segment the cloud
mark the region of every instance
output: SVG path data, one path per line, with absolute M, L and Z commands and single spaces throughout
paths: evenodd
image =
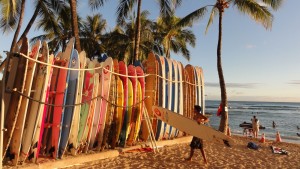
M 251 44 L 247 44 L 245 47 L 248 49 L 252 49 L 256 47 L 256 46 Z
M 226 83 L 226 87 L 233 88 L 253 88 L 258 84 L 256 83 Z M 208 87 L 219 87 L 219 83 L 207 82 L 204 84 Z
M 300 80 L 293 80 L 290 82 L 287 83 L 289 84 L 296 85 L 300 85 Z

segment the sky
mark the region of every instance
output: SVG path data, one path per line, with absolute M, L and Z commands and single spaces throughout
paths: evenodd
M 261 25 L 253 20 L 248 16 L 241 13 L 234 7 L 225 10 L 223 21 L 222 62 L 223 71 L 226 84 L 228 101 L 259 101 L 292 102 L 300 102 L 300 32 L 299 34 L 300 22 L 298 8 L 300 5 L 300 0 L 285 0 L 281 8 L 277 11 L 273 11 L 274 19 L 271 31 L 267 30 Z M 205 30 L 208 19 L 209 11 L 206 17 L 196 22 L 191 29 L 195 34 L 197 39 L 195 48 L 189 47 L 191 58 L 190 62 L 186 60 L 179 54 L 172 54 L 171 58 L 180 61 L 185 65 L 189 64 L 202 67 L 204 72 L 206 100 L 220 100 L 220 91 L 217 68 L 217 57 L 216 53 L 217 49 L 218 31 L 218 18 L 215 18 L 214 23 L 211 25 L 207 34 L 205 34 Z M 90 15 L 94 13 L 101 13 L 108 23 L 107 31 L 112 30 L 115 26 L 117 2 L 116 0 L 107 1 L 104 6 L 95 11 L 91 11 L 87 2 L 80 0 L 78 6 L 78 10 L 81 16 Z M 212 0 L 194 1 L 196 0 L 184 0 L 181 5 L 176 11 L 176 16 L 183 17 L 191 12 L 205 5 L 211 5 L 216 1 Z M 146 0 L 142 1 L 142 10 L 148 10 L 151 14 L 150 19 L 155 20 L 159 13 L 159 7 L 157 1 L 153 0 Z M 13 35 L 13 32 L 6 34 L 0 34 L 0 54 L 4 56 L 3 51 L 9 50 Z M 27 23 L 33 12 L 31 8 L 32 0 L 29 0 L 26 7 L 24 23 Z M 40 30 L 32 29 L 28 36 L 29 39 L 42 33 Z

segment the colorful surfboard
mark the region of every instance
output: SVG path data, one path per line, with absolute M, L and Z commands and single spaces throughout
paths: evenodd
M 86 70 L 85 75 L 84 82 L 82 92 L 82 103 L 85 103 L 81 106 L 80 117 L 79 127 L 78 136 L 78 141 L 81 146 L 82 148 L 86 142 L 86 138 L 84 134 L 85 131 L 88 126 L 87 127 L 87 123 L 89 115 L 89 111 L 93 94 L 94 84 L 94 73 L 95 71 L 93 69 L 95 65 L 96 64 L 88 59 L 87 60 L 87 64 L 89 69 L 92 69 L 87 71 Z
M 78 71 L 79 75 L 77 83 L 76 96 L 75 101 L 76 105 L 74 108 L 72 124 L 69 141 L 68 148 L 71 152 L 72 155 L 76 155 L 78 150 L 78 135 L 80 118 L 80 114 L 82 97 L 82 91 L 84 80 L 85 71 L 83 70 Z M 86 68 L 86 54 L 83 50 L 79 55 L 80 67 L 80 69 L 82 69 Z
M 64 107 L 58 105 L 64 105 L 66 97 L 67 91 L 67 84 L 69 76 L 68 72 L 70 72 L 68 70 L 64 69 L 59 69 L 58 76 L 58 78 L 55 90 L 55 97 L 54 104 L 56 105 L 53 110 L 52 114 L 53 114 L 52 128 L 51 143 L 51 148 L 50 153 L 52 153 L 52 158 L 57 158 L 60 138 L 60 134 L 63 120 L 63 115 Z M 67 68 L 69 67 L 70 60 L 72 53 L 74 45 L 75 38 L 71 38 L 69 41 L 65 50 L 62 54 L 62 58 L 55 58 L 58 59 L 54 62 L 60 62 L 60 66 Z
M 85 146 L 83 148 L 83 153 L 85 153 L 89 150 L 88 149 L 90 143 L 92 130 L 94 119 L 94 117 L 96 105 L 97 100 L 94 98 L 96 98 L 98 94 L 99 80 L 99 73 L 95 73 L 94 76 L 94 87 L 93 91 L 92 98 L 89 110 L 89 114 L 86 125 L 84 136 L 85 142 Z
M 33 137 L 32 140 L 30 153 L 28 157 L 31 161 L 36 162 L 37 158 L 38 158 L 42 142 L 42 138 L 43 134 L 46 115 L 48 107 L 48 105 L 42 104 L 38 104 L 37 103 L 38 109 L 35 126 L 34 127 Z M 39 90 L 39 94 L 37 94 L 36 98 L 40 100 L 42 102 L 48 103 L 48 102 L 51 80 L 53 69 L 51 66 L 43 65 L 39 65 L 39 71 L 37 76 L 39 77 L 39 82 L 41 82 L 42 86 L 41 90 Z M 52 53 L 49 57 L 48 50 L 48 46 L 46 42 L 43 42 L 42 56 L 39 59 L 39 60 L 52 65 L 54 61 L 54 56 Z M 36 82 L 36 89 L 38 89 L 37 80 Z M 32 102 L 31 107 L 32 105 L 33 104 L 37 104 Z M 36 110 L 32 110 L 30 111 L 34 111 Z
M 118 68 L 118 65 L 114 66 L 115 63 L 117 63 L 115 59 L 113 62 L 112 69 L 113 73 L 114 72 L 111 76 L 110 89 L 109 93 L 108 102 L 106 113 L 105 127 L 104 130 L 103 135 L 103 139 L 101 145 L 101 151 L 104 150 L 104 149 L 108 143 L 108 139 L 111 128 L 111 126 L 115 111 L 115 106 L 116 88 L 116 77 L 114 68 Z
M 98 92 L 96 102 L 94 117 L 91 134 L 90 139 L 89 147 L 90 149 L 94 148 L 94 146 L 98 130 L 99 123 L 101 112 L 102 98 L 101 98 L 103 90 L 103 81 L 102 68 L 100 69 L 96 69 L 95 72 L 99 74 L 99 79 Z M 95 67 L 97 68 L 102 67 L 103 61 L 102 63 L 98 63 L 98 60 L 95 59 L 94 61 L 96 66 Z
M 60 140 L 59 145 L 58 158 L 61 158 L 64 153 L 69 137 L 70 130 L 73 117 L 74 106 L 76 97 L 77 97 L 76 92 L 79 75 L 79 74 L 78 70 L 70 70 L 69 73 L 69 78 L 67 84 L 68 84 L 67 89 L 67 95 L 65 95 L 66 99 L 65 104 L 66 105 L 68 106 L 64 108 L 64 115 L 63 122 L 61 128 Z M 76 49 L 74 49 L 72 53 L 72 56 L 69 65 L 69 67 L 75 69 L 79 69 L 79 64 L 80 66 L 78 53 Z
M 112 58 L 110 57 L 109 57 L 104 61 L 103 66 L 104 69 L 102 71 L 103 78 L 103 91 L 101 96 L 102 100 L 101 106 L 100 117 L 98 127 L 98 131 L 97 133 L 95 146 L 98 151 L 101 149 L 101 145 L 103 140 L 104 129 L 105 127 L 106 115 L 108 104 L 108 100 L 110 92 L 110 90 L 111 84 L 110 86 L 111 81 L 113 62 Z
M 126 143 L 127 131 L 127 130 L 129 123 L 129 118 L 130 120 L 128 108 L 127 106 L 128 104 L 128 82 L 129 80 L 127 76 L 128 75 L 127 71 L 127 67 L 124 61 L 120 61 L 119 64 L 119 73 L 123 75 L 120 76 L 121 81 L 122 80 L 124 91 L 124 96 L 123 100 L 124 100 L 123 104 L 124 108 L 123 111 L 123 115 L 122 126 L 120 130 L 121 130 L 119 138 L 119 146 L 124 147 Z
M 124 106 L 124 90 L 123 83 L 120 77 L 121 76 L 115 75 L 116 79 L 116 91 L 115 102 L 116 106 L 114 108 L 114 114 L 110 132 L 109 134 L 111 137 L 111 141 L 110 138 L 108 142 L 110 146 L 113 150 L 116 146 L 117 142 L 118 141 L 121 130 L 124 117 L 123 116 L 124 110 L 123 112 Z M 114 59 L 114 72 L 120 74 L 121 72 L 119 63 L 117 59 Z

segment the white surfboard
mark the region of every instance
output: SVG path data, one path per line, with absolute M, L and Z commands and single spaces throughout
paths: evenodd
M 224 142 L 229 143 L 227 144 L 231 145 L 235 142 L 230 137 L 214 129 L 203 124 L 199 124 L 194 120 L 188 118 L 164 108 L 156 106 L 152 106 L 152 110 L 155 116 L 159 119 L 170 125 L 175 127 L 179 130 L 207 141 L 223 143 Z

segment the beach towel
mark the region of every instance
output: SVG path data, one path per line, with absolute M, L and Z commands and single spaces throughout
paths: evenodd
M 258 150 L 259 148 L 259 146 L 253 142 L 249 142 L 247 146 L 247 147 L 251 149 Z
M 288 155 L 288 151 L 285 150 L 281 148 L 273 146 L 271 146 L 272 151 L 275 155 L 276 154 Z

